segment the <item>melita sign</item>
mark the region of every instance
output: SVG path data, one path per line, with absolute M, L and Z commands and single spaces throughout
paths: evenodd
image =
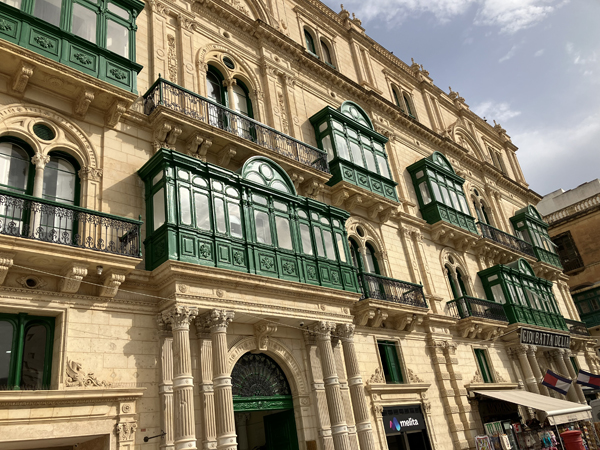
M 398 434 L 409 431 L 421 430 L 426 428 L 424 418 L 421 412 L 420 406 L 416 405 L 417 406 L 388 407 L 384 408 L 383 415 L 383 421 L 386 432 L 386 435 L 391 435 Z

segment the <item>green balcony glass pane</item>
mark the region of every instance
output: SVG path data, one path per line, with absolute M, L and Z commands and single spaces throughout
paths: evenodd
M 179 188 L 179 201 L 180 219 L 182 224 L 188 225 L 192 225 L 191 200 L 190 191 L 185 188 Z
M 324 257 L 326 256 L 325 251 L 323 245 L 323 238 L 321 230 L 319 227 L 314 226 L 313 228 L 315 236 L 315 240 L 317 249 L 317 252 L 318 256 Z
M 130 19 L 129 15 L 130 16 L 128 11 L 112 3 L 108 3 L 108 11 L 126 20 Z
M 227 201 L 229 219 L 230 233 L 232 237 L 243 238 L 243 228 L 242 224 L 241 217 L 240 205 L 236 203 L 228 202 Z
M 335 140 L 337 153 L 338 157 L 346 160 L 350 160 L 349 152 L 346 138 L 336 133 L 335 134 Z
M 308 225 L 304 224 L 300 224 L 299 228 L 300 228 L 301 239 L 302 243 L 302 250 L 304 254 L 309 255 L 313 255 L 313 251 L 312 247 L 310 229 Z
M 293 250 L 293 245 L 290 230 L 289 219 L 279 216 L 275 216 L 276 232 L 277 232 L 278 246 L 284 249 Z
M 334 261 L 337 259 L 335 253 L 334 249 L 332 233 L 331 232 L 327 230 L 323 230 L 323 238 L 324 240 L 327 257 L 329 259 Z
M 268 214 L 264 212 L 255 210 L 254 213 L 255 225 L 257 242 L 269 245 L 272 245 L 271 232 L 269 218 Z
M 33 15 L 49 23 L 58 27 L 60 24 L 61 8 L 62 0 L 36 0 L 35 3 Z
M 378 164 L 380 174 L 383 176 L 387 178 L 391 178 L 387 163 L 387 160 L 383 157 L 379 155 L 376 156 L 377 162 L 377 166 Z
M 372 172 L 377 172 L 377 169 L 374 156 L 371 150 L 364 149 L 364 154 L 367 166 L 367 169 Z
M 215 198 L 214 202 L 215 206 L 215 212 L 214 210 L 217 231 L 221 233 L 226 233 L 227 231 L 225 215 L 225 207 L 223 199 L 219 198 Z
M 129 30 L 124 26 L 112 20 L 107 20 L 107 41 L 106 48 L 110 51 L 129 59 Z
M 199 193 L 194 193 L 194 201 L 196 220 L 196 225 L 198 229 L 205 230 L 210 230 L 211 228 L 210 220 L 209 199 L 207 195 Z
M 153 199 L 153 222 L 154 230 L 158 229 L 161 226 L 165 223 L 165 207 L 164 192 L 164 188 L 161 188 L 154 194 Z
M 0 0 L 2 2 L 8 5 L 18 9 L 21 9 L 21 0 Z
M 340 233 L 336 233 L 336 241 L 340 258 L 341 261 L 345 263 L 347 260 L 345 252 L 344 244 L 344 240 L 341 234 Z
M 96 13 L 78 3 L 73 3 L 72 22 L 72 33 L 84 39 L 93 43 L 96 43 Z
M 352 161 L 357 165 L 361 167 L 364 167 L 364 163 L 363 161 L 362 154 L 360 146 L 356 143 L 350 139 L 349 143 L 352 156 Z

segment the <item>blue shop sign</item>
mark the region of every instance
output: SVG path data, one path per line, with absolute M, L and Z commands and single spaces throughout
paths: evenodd
M 382 414 L 386 435 L 397 435 L 406 432 L 426 429 L 426 425 L 425 420 L 422 414 L 420 405 L 412 405 L 409 406 L 385 407 Z

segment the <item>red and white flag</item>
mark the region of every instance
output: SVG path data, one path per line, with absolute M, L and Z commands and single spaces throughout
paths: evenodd
M 572 383 L 572 380 L 561 376 L 555 373 L 548 369 L 542 381 L 542 384 L 564 395 L 566 395 Z
M 583 370 L 579 370 L 579 372 L 576 382 L 580 384 L 594 388 L 600 388 L 600 376 L 592 374 Z

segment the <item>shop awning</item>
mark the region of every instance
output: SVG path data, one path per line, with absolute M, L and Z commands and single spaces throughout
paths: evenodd
M 532 408 L 547 414 L 549 423 L 555 425 L 582 420 L 591 420 L 592 416 L 590 406 L 545 396 L 521 390 L 487 390 L 483 391 L 472 391 L 482 396 L 504 401 L 523 406 Z

